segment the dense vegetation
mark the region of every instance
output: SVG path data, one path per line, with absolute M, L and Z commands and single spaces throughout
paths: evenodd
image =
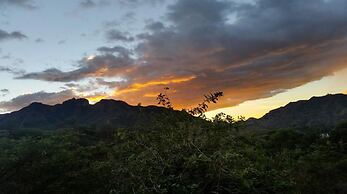
M 280 130 L 259 134 L 243 133 L 242 122 L 235 122 L 222 116 L 209 123 L 199 119 L 183 121 L 174 125 L 162 125 L 146 129 L 136 130 L 123 129 L 91 130 L 83 129 L 48 132 L 36 131 L 17 131 L 11 134 L 3 133 L 0 142 L 0 193 L 154 193 L 336 193 L 347 193 L 347 128 L 347 124 L 339 126 L 329 134 L 323 134 L 319 131 L 311 131 Z

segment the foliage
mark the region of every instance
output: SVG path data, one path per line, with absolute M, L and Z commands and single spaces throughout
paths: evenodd
M 340 147 L 346 151 L 347 151 L 347 122 L 344 122 L 339 125 L 333 130 L 332 131 L 330 135 L 331 136 L 330 138 L 333 143 L 337 143 Z
M 206 111 L 207 111 L 209 107 L 208 104 L 213 103 L 217 103 L 219 99 L 219 98 L 223 96 L 223 92 L 219 91 L 217 92 L 212 93 L 205 95 L 204 94 L 204 99 L 202 103 L 198 104 L 198 106 L 188 111 L 190 114 L 195 116 L 202 117 Z
M 173 105 L 172 105 L 171 101 L 166 92 L 167 91 L 169 90 L 169 87 L 165 87 L 164 89 L 165 91 L 164 93 L 160 93 L 157 97 L 158 105 L 162 105 L 162 106 L 167 108 L 169 109 L 173 109 Z
M 212 93 L 208 94 L 205 94 L 204 97 L 203 102 L 198 104 L 198 106 L 191 109 L 187 111 L 190 114 L 201 118 L 205 118 L 205 117 L 204 113 L 208 111 L 209 105 L 207 104 L 213 103 L 217 103 L 219 99 L 219 98 L 223 96 L 223 92 L 219 91 L 217 92 Z M 165 92 L 164 93 L 160 93 L 157 97 L 158 105 L 161 105 L 169 109 L 173 109 L 173 106 L 170 99 L 167 94 L 166 91 L 168 91 L 170 89 L 167 87 L 164 88 Z
M 150 129 L 143 128 L 130 130 L 120 129 L 114 129 L 109 125 L 106 131 L 98 130 L 80 129 L 76 131 L 66 130 L 47 133 L 21 133 L 5 135 L 0 139 L 0 193 L 180 193 L 299 193 L 346 193 L 347 186 L 347 156 L 339 141 L 330 138 L 322 139 L 320 132 L 306 132 L 290 130 L 278 130 L 263 134 L 254 134 L 236 133 L 233 129 L 237 122 L 223 114 L 219 114 L 211 124 L 201 119 L 182 119 L 174 125 L 159 125 Z M 335 138 L 333 131 L 330 135 Z

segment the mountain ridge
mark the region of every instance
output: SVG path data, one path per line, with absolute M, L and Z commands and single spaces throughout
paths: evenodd
M 184 117 L 190 118 L 187 113 L 180 111 L 172 110 L 161 107 L 153 106 L 132 106 L 123 101 L 109 99 L 105 99 L 90 105 L 87 99 L 79 98 L 80 99 L 73 98 L 60 104 L 52 105 L 48 105 L 37 102 L 32 103 L 28 106 L 14 112 L 0 115 L 0 130 L 33 129 L 31 128 L 44 129 L 73 128 L 79 126 L 95 128 L 112 127 L 126 127 L 124 128 L 137 127 L 142 124 L 150 127 L 156 123 L 160 122 L 159 119 L 163 117 L 168 117 L 172 119 L 172 122 L 178 122 L 178 119 L 185 119 Z
M 50 129 L 69 128 L 84 127 L 96 129 L 105 128 L 137 128 L 141 126 L 141 128 L 150 128 L 158 125 L 163 126 L 169 123 L 174 125 L 187 119 L 195 118 L 184 111 L 179 111 L 156 106 L 132 106 L 123 101 L 110 99 L 104 99 L 94 104 L 89 104 L 88 99 L 78 98 L 80 99 L 72 98 L 60 104 L 52 105 L 48 105 L 37 102 L 32 103 L 28 106 L 14 112 L 0 115 L 0 130 L 33 129 Z M 347 120 L 347 95 L 343 94 L 329 94 L 325 96 L 312 97 L 308 100 L 300 100 L 295 102 L 291 102 L 286 105 L 270 111 L 259 119 L 251 118 L 247 120 L 245 125 L 248 130 L 298 129 L 305 129 L 309 128 L 322 129 L 332 129 L 338 124 Z
M 289 128 L 298 129 L 302 128 L 331 129 L 341 122 L 347 121 L 347 95 L 343 94 L 330 94 L 323 96 L 316 96 L 312 97 L 308 100 L 300 100 L 295 102 L 291 102 L 286 105 L 270 111 L 262 117 L 258 119 L 252 118 L 247 121 L 247 127 L 254 129 L 287 129 Z

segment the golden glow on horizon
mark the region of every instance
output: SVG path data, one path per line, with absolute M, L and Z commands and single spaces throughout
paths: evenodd
M 195 76 L 189 76 L 191 77 L 176 78 L 168 80 L 152 81 L 144 83 L 136 83 L 132 85 L 128 88 L 122 89 L 124 90 L 119 90 L 115 92 L 115 95 L 119 95 L 127 93 L 140 91 L 142 89 L 153 86 L 162 85 L 172 84 L 186 82 L 191 80 L 195 78 Z
M 241 115 L 247 118 L 253 117 L 256 118 L 260 118 L 271 110 L 287 105 L 290 102 L 294 102 L 300 100 L 307 100 L 314 96 L 323 96 L 329 94 L 333 94 L 342 93 L 347 94 L 346 88 L 347 86 L 347 69 L 343 70 L 335 73 L 334 75 L 325 77 L 320 80 L 311 82 L 304 85 L 287 91 L 268 98 L 261 99 L 255 100 L 247 101 L 236 106 L 232 107 L 223 108 L 211 111 L 206 114 L 209 119 L 218 113 L 223 112 L 232 116 L 236 117 Z
M 212 117 L 219 112 L 223 112 L 231 115 L 235 117 L 241 115 L 247 118 L 254 117 L 259 118 L 271 110 L 284 106 L 290 102 L 301 100 L 306 100 L 314 96 L 323 96 L 329 94 L 343 93 L 347 94 L 346 86 L 347 80 L 347 69 L 338 72 L 333 75 L 325 77 L 320 80 L 311 82 L 302 86 L 292 89 L 268 98 L 253 100 L 244 102 L 236 106 L 223 108 L 211 111 L 207 113 L 207 117 Z M 94 95 L 82 94 L 81 96 L 86 98 L 93 104 L 103 99 L 117 96 L 121 98 L 123 93 L 126 97 L 128 93 L 136 92 L 142 92 L 139 97 L 143 97 L 143 104 L 149 104 L 147 100 L 155 99 L 158 94 L 154 90 L 150 90 L 148 87 L 158 86 L 178 83 L 187 82 L 195 78 L 194 76 L 188 77 L 174 78 L 156 81 L 158 80 L 142 83 L 136 83 L 122 90 L 116 91 L 114 96 L 110 94 L 100 95 Z M 135 93 L 125 100 L 130 103 L 133 103 L 129 99 L 137 98 Z M 175 104 L 175 108 L 180 108 L 180 104 Z
M 103 99 L 107 98 L 107 96 L 99 95 L 101 96 L 90 96 L 85 98 L 92 104 L 94 104 L 98 102 Z

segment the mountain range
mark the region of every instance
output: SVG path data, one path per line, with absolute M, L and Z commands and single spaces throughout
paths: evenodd
M 51 106 L 36 102 L 18 111 L 6 114 L 0 115 L 0 130 L 33 129 L 39 129 L 48 130 L 64 128 L 86 127 L 95 129 L 111 127 L 114 128 L 150 128 L 156 126 L 174 125 L 185 120 L 194 118 L 184 111 L 178 111 L 155 106 L 132 106 L 122 101 L 112 100 L 103 100 L 93 105 L 89 104 L 88 100 L 84 99 L 76 99 L 74 98 L 57 105 Z M 321 97 L 313 97 L 307 100 L 292 102 L 285 106 L 271 111 L 261 118 L 257 119 L 251 118 L 246 121 L 246 127 L 253 130 L 266 129 L 283 129 L 287 128 L 298 129 L 312 128 L 321 129 L 330 129 L 342 122 L 347 120 L 347 95 L 341 94 L 329 95 Z
M 191 118 L 191 116 L 184 112 L 167 109 L 162 107 L 152 106 L 142 107 L 144 106 L 132 106 L 122 101 L 112 100 L 103 100 L 93 105 L 89 104 L 88 100 L 84 99 L 77 99 L 73 98 L 62 103 L 52 106 L 36 102 L 18 111 L 7 114 L 0 115 L 0 130 L 33 129 L 41 129 L 46 130 L 66 128 L 86 127 L 94 129 L 112 127 L 112 128 L 151 127 L 160 125 L 164 125 L 168 122 L 178 122 L 184 119 Z
M 253 129 L 305 129 L 309 128 L 314 129 L 326 129 L 328 130 L 333 128 L 339 123 L 347 121 L 347 95 L 341 94 L 330 94 L 320 97 L 313 97 L 308 100 L 303 100 L 295 102 L 292 102 L 283 107 L 278 108 L 271 111 L 258 120 L 253 118 L 248 120 L 247 123 L 248 128 Z

